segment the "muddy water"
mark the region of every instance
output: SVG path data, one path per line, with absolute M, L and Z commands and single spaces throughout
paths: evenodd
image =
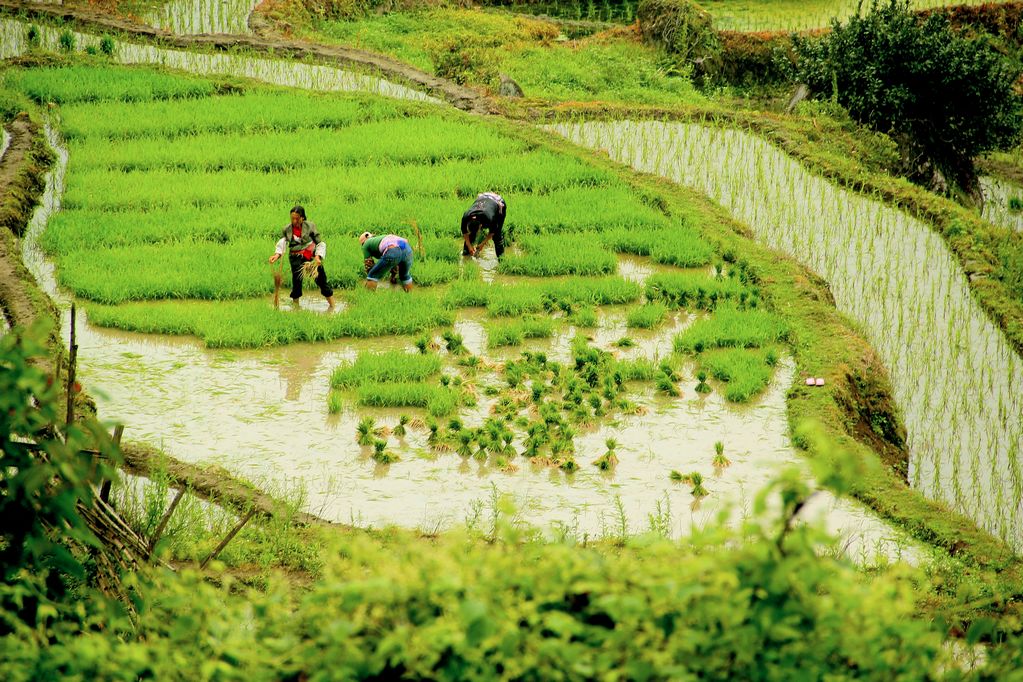
M 1018 549 L 1023 548 L 1023 476 L 1019 473 L 1023 450 L 1023 363 L 972 299 L 965 277 L 940 238 L 927 225 L 879 203 L 836 187 L 812 175 L 773 146 L 747 133 L 692 125 L 624 122 L 558 126 L 557 131 L 586 146 L 607 150 L 612 157 L 638 169 L 669 177 L 710 196 L 752 227 L 760 240 L 797 258 L 829 281 L 839 309 L 859 323 L 891 372 L 895 395 L 906 422 L 911 459 L 910 477 L 916 488 L 968 515 Z
M 334 520 L 369 525 L 395 524 L 437 530 L 468 519 L 487 524 L 496 495 L 514 498 L 520 519 L 555 531 L 590 537 L 647 530 L 652 515 L 675 536 L 706 523 L 727 507 L 735 520 L 746 512 L 756 491 L 786 464 L 802 465 L 787 436 L 784 395 L 793 378 L 792 361 L 784 357 L 767 392 L 747 407 L 728 405 L 718 393 L 696 395 L 692 367 L 683 371 L 681 399 L 656 396 L 649 385 L 633 385 L 633 398 L 647 409 L 645 414 L 619 417 L 580 433 L 575 440 L 581 470 L 573 475 L 534 466 L 518 456 L 509 471 L 428 449 L 422 429 L 388 445 L 403 460 L 386 467 L 376 465 L 354 439 L 357 420 L 370 414 L 383 424 L 394 425 L 402 410 L 371 410 L 349 405 L 338 415 L 327 414 L 328 376 L 338 364 L 361 352 L 413 347 L 410 338 L 357 340 L 254 351 L 210 351 L 193 339 L 149 336 L 92 328 L 83 314 L 78 326 L 79 376 L 96 396 L 102 418 L 126 424 L 125 438 L 154 444 L 187 461 L 217 464 L 272 490 L 304 490 L 307 510 Z M 859 508 L 822 496 L 808 514 L 824 519 L 831 529 L 846 536 L 843 549 L 857 559 L 916 554 L 909 542 Z M 58 146 L 58 160 L 41 207 L 27 234 L 25 259 L 39 280 L 64 309 L 64 332 L 68 332 L 67 298 L 56 288 L 51 266 L 39 255 L 36 241 L 50 214 L 59 209 L 59 194 L 67 161 L 66 151 Z M 626 357 L 661 357 L 670 351 L 672 337 L 693 319 L 680 311 L 656 330 L 628 332 L 640 345 L 619 353 Z M 626 332 L 624 307 L 600 309 L 597 328 L 583 331 L 605 349 Z M 455 326 L 475 353 L 486 349 L 483 311 L 461 310 Z M 688 488 L 668 481 L 671 469 L 704 473 L 710 496 L 695 507 Z M 575 330 L 565 323 L 554 339 L 531 341 L 523 347 L 543 350 L 555 359 L 567 359 Z M 459 415 L 470 425 L 482 422 L 495 398 L 484 398 L 483 387 L 500 382 L 496 374 L 485 372 L 470 380 L 481 390 L 479 404 Z M 604 452 L 604 439 L 618 439 L 620 464 L 614 475 L 602 475 L 590 463 Z M 622 261 L 621 271 L 638 280 L 661 267 L 631 257 Z M 710 464 L 716 440 L 723 441 L 731 466 L 717 473 Z M 484 351 L 493 361 L 517 356 L 521 349 Z M 446 373 L 466 375 L 463 369 L 449 365 Z
M 984 198 L 982 217 L 993 224 L 1019 231 L 1023 230 L 1023 210 L 1014 210 L 1010 208 L 1010 199 L 1017 199 L 1023 201 L 1023 188 L 1006 181 L 991 177 L 981 177 L 980 182 Z
M 242 34 L 249 33 L 247 18 L 259 0 L 170 0 L 154 10 L 143 15 L 143 21 L 152 26 L 180 35 L 189 35 L 207 33 Z
M 278 85 L 321 91 L 362 91 L 395 98 L 421 101 L 444 106 L 442 101 L 410 88 L 372 76 L 323 65 L 306 64 L 294 61 L 258 58 L 220 53 L 204 53 L 162 48 L 116 40 L 113 58 L 116 62 L 124 64 L 154 64 L 182 70 L 201 75 L 228 75 L 249 78 Z M 0 58 L 8 58 L 25 53 L 29 48 L 27 37 L 29 24 L 9 19 L 0 19 Z M 59 30 L 39 25 L 40 43 L 45 50 L 59 51 Z M 100 37 L 91 34 L 74 32 L 76 48 L 99 47 Z

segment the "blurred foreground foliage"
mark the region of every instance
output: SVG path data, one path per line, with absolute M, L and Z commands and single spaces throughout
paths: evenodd
M 946 641 L 947 625 L 919 615 L 919 598 L 929 587 L 923 572 L 898 563 L 866 573 L 840 557 L 836 542 L 815 525 L 795 521 L 813 492 L 799 471 L 785 471 L 755 498 L 748 520 L 736 531 L 719 519 L 680 543 L 654 534 L 613 542 L 548 541 L 516 522 L 512 504 L 496 496 L 487 525 L 421 540 L 404 531 L 323 531 L 323 567 L 315 583 L 301 588 L 279 575 L 255 589 L 238 583 L 221 563 L 209 574 L 153 568 L 124 576 L 125 591 L 134 595 L 131 609 L 89 588 L 87 559 L 92 540 L 75 512 L 77 502 L 87 503 L 92 464 L 76 452 L 87 430 L 73 430 L 66 444 L 59 436 L 56 394 L 43 372 L 29 361 L 39 352 L 27 338 L 13 332 L 0 339 L 3 461 L 3 636 L 0 640 L 0 677 L 6 680 L 160 680 L 404 679 L 924 679 L 961 677 Z M 862 464 L 822 445 L 814 461 L 816 480 L 840 492 L 861 474 Z M 1020 664 L 1018 647 L 996 648 L 986 665 L 994 680 Z M 994 622 L 981 619 L 967 632 L 967 643 L 995 636 Z M 30 457 L 20 445 L 29 438 L 42 445 L 48 457 Z

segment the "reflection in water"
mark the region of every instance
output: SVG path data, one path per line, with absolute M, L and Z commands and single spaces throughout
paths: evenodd
M 259 0 L 172 0 L 143 15 L 143 20 L 148 24 L 175 34 L 184 35 L 208 33 L 241 34 L 249 33 L 247 24 L 248 16 Z
M 295 61 L 258 58 L 222 53 L 204 53 L 170 49 L 116 40 L 113 60 L 126 64 L 152 64 L 175 68 L 201 75 L 227 75 L 251 78 L 279 85 L 322 91 L 363 91 L 390 97 L 420 101 L 443 105 L 442 101 L 410 88 L 372 76 L 328 66 L 301 63 Z M 0 58 L 8 58 L 23 54 L 29 50 L 27 35 L 30 24 L 8 19 L 0 19 Z M 55 52 L 59 51 L 59 31 L 50 27 L 39 25 L 40 47 Z M 75 43 L 82 49 L 99 46 L 101 38 L 91 34 L 75 32 Z
M 767 245 L 793 255 L 828 281 L 839 309 L 860 323 L 891 374 L 895 396 L 907 423 L 911 483 L 929 496 L 949 504 L 1019 549 L 1023 547 L 1023 362 L 972 298 L 965 276 L 939 236 L 925 224 L 887 206 L 834 186 L 811 174 L 772 145 L 747 133 L 688 124 L 622 123 L 561 124 L 554 129 L 580 144 L 607 150 L 612 158 L 684 183 L 713 198 L 749 225 Z
M 993 224 L 1019 231 L 1023 230 L 1023 188 L 1008 182 L 992 177 L 980 177 L 980 183 L 984 198 L 984 203 L 982 217 Z

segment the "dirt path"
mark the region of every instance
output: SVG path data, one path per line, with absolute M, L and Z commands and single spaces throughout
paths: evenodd
M 444 100 L 456 108 L 478 114 L 497 114 L 499 109 L 484 96 L 445 79 L 424 72 L 379 54 L 344 47 L 324 46 L 282 38 L 269 33 L 271 27 L 261 18 L 254 14 L 250 18 L 250 26 L 257 35 L 204 34 L 181 36 L 90 9 L 16 0 L 0 0 L 0 11 L 30 19 L 43 19 L 75 22 L 76 27 L 104 32 L 117 32 L 139 39 L 156 42 L 166 46 L 184 49 L 207 48 L 222 50 L 236 49 L 240 47 L 277 56 L 307 58 L 342 67 L 354 67 L 362 71 L 370 71 L 387 79 L 409 85 Z
M 10 145 L 0 161 L 0 223 L 6 229 L 0 230 L 0 308 L 11 327 L 29 327 L 44 318 L 56 323 L 56 310 L 48 298 L 34 285 L 34 281 L 22 262 L 17 237 L 22 234 L 43 187 L 43 174 L 50 161 L 37 127 L 23 114 L 9 124 L 7 129 L 11 136 Z

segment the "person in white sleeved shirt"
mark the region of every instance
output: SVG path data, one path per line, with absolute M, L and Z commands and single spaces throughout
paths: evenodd
M 329 309 L 333 309 L 335 304 L 332 289 L 329 284 L 322 263 L 326 253 L 326 246 L 320 236 L 315 224 L 307 221 L 305 210 L 302 206 L 296 205 L 291 210 L 291 222 L 282 229 L 282 238 L 277 242 L 275 252 L 269 259 L 270 264 L 276 262 L 287 250 L 289 257 L 292 275 L 292 288 L 290 296 L 296 306 L 303 293 L 303 275 L 302 270 L 305 263 L 314 260 L 318 268 L 315 280 L 321 293 L 327 300 Z

